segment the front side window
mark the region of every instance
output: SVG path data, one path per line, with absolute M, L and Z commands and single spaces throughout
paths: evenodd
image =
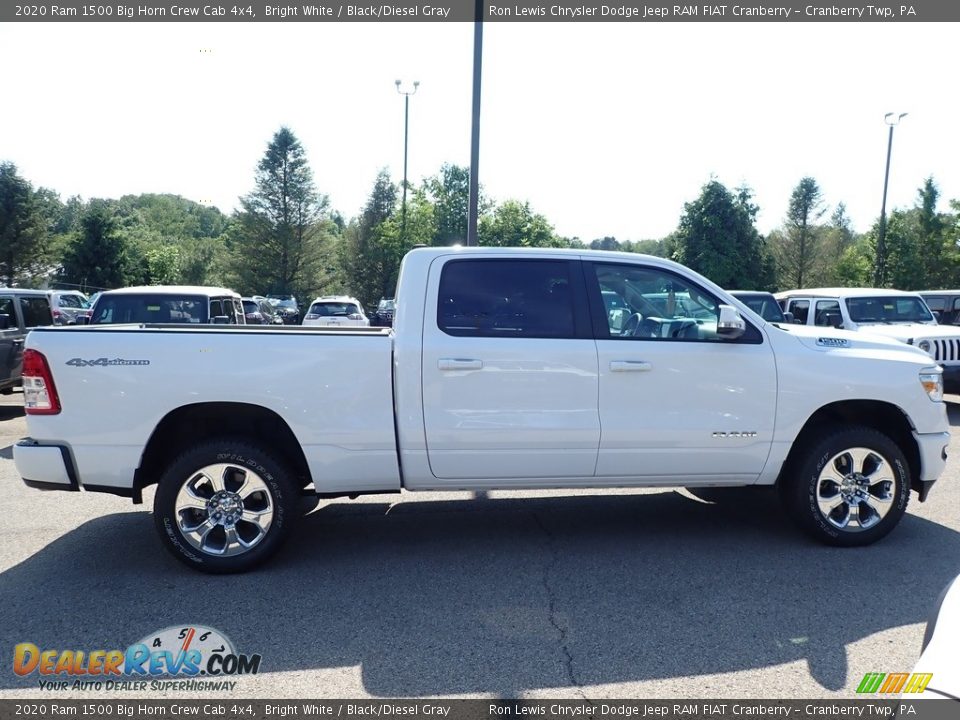
M 0 300 L 0 315 L 7 315 L 7 328 L 16 328 L 18 325 L 13 298 L 9 297 L 2 297 Z
M 801 324 L 807 324 L 810 304 L 809 300 L 794 300 L 789 307 L 790 312 L 794 315 L 795 321 Z
M 575 338 L 575 327 L 569 263 L 561 260 L 521 260 L 471 259 L 450 261 L 443 267 L 439 288 L 437 322 L 439 329 L 450 335 L 481 337 Z
M 51 325 L 53 322 L 49 299 L 45 297 L 20 297 L 20 305 L 25 327 L 28 328 Z
M 815 319 L 815 325 L 820 326 L 834 326 L 838 323 L 841 316 L 839 301 L 833 300 L 819 300 L 816 302 Z
M 628 265 L 593 263 L 590 267 L 599 288 L 605 327 L 598 330 L 598 336 L 603 337 L 603 329 L 609 339 L 687 341 L 721 341 L 717 328 L 720 311 L 718 299 L 698 286 L 675 274 L 664 269 Z M 756 342 L 760 340 L 759 333 L 748 324 L 748 333 L 744 335 L 744 340 Z

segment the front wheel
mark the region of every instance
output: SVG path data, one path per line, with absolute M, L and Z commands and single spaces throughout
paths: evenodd
M 185 452 L 168 467 L 161 477 L 154 504 L 154 520 L 164 545 L 178 560 L 200 571 L 212 573 L 244 572 L 261 563 L 277 551 L 287 536 L 296 517 L 299 495 L 288 469 L 259 446 L 244 441 L 220 440 L 205 443 Z
M 795 471 L 781 479 L 781 496 L 788 513 L 804 531 L 824 543 L 837 546 L 859 546 L 873 543 L 888 534 L 897 524 L 905 513 L 909 498 L 910 484 L 908 466 L 904 453 L 889 437 L 873 429 L 857 426 L 828 428 L 801 448 Z

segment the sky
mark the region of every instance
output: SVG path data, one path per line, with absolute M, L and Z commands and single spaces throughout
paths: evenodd
M 634 239 L 663 238 L 675 229 L 685 206 L 709 180 L 751 187 L 760 210 L 757 225 L 764 234 L 782 224 L 792 190 L 805 175 L 820 184 L 828 214 L 842 201 L 857 231 L 866 231 L 880 214 L 888 135 L 885 112 L 909 113 L 895 130 L 887 209 L 912 207 L 924 178 L 933 176 L 941 191 L 941 211 L 960 194 L 960 95 L 956 91 L 956 23 L 517 23 L 497 22 L 484 24 L 480 183 L 489 199 L 527 201 L 565 237 Z M 359 213 L 382 167 L 398 182 L 403 176 L 404 103 L 394 81 L 421 82 L 410 102 L 408 178 L 414 183 L 437 173 L 444 162 L 469 166 L 473 25 L 469 23 L 12 23 L 0 24 L 0 67 L 4 68 L 4 109 L 0 114 L 0 161 L 13 161 L 26 180 L 68 196 L 109 197 L 141 193 L 172 193 L 231 212 L 254 186 L 254 171 L 275 131 L 287 125 L 303 143 L 319 189 L 347 219 Z

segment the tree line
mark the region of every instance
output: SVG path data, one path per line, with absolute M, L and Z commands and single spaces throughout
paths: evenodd
M 54 190 L 33 187 L 10 162 L 0 162 L 0 282 L 10 286 L 52 285 L 89 291 L 142 284 L 223 285 L 245 294 L 291 294 L 308 301 L 319 294 L 352 294 L 370 308 L 381 298 L 393 296 L 402 255 L 416 245 L 445 246 L 465 242 L 469 191 L 469 168 L 446 164 L 418 186 L 409 185 L 405 217 L 399 208 L 402 189 L 384 169 L 376 176 L 368 199 L 358 215 L 348 220 L 330 206 L 329 198 L 316 188 L 303 146 L 288 127 L 277 130 L 255 170 L 253 188 L 231 215 L 171 194 L 126 195 L 118 199 L 61 199 Z M 623 242 L 608 236 L 587 241 L 558 235 L 548 219 L 520 200 L 492 201 L 481 192 L 478 243 L 494 247 L 565 247 L 642 252 L 675 259 L 727 288 L 773 290 L 820 286 L 880 286 L 911 290 L 960 286 L 960 202 L 952 200 L 949 213 L 938 213 L 939 191 L 933 177 L 923 181 L 913 208 L 892 210 L 886 224 L 886 262 L 877 264 L 878 221 L 866 233 L 855 233 L 842 201 L 830 207 L 814 177 L 803 177 L 793 190 L 782 225 L 764 237 L 756 228 L 757 208 L 750 187 L 729 188 L 713 178 L 701 187 L 699 196 L 685 205 L 676 230 L 665 238 Z

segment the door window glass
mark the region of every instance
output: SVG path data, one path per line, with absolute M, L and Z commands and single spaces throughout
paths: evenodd
M 17 328 L 18 324 L 13 298 L 9 297 L 2 297 L 0 300 L 0 314 L 7 315 L 7 328 Z
M 28 328 L 50 325 L 53 323 L 52 315 L 49 301 L 47 297 L 20 297 L 20 305 L 25 327 Z
M 575 328 L 568 262 L 560 260 L 485 260 L 453 260 L 444 266 L 440 280 L 437 319 L 438 327 L 447 334 L 458 336 L 491 337 L 575 338 Z
M 841 312 L 838 300 L 818 300 L 816 303 L 815 320 L 815 324 L 819 326 L 835 326 L 830 317 L 838 318 L 835 322 L 839 322 L 839 318 L 841 318 Z
M 719 303 L 716 298 L 683 278 L 663 269 L 639 266 L 597 263 L 590 265 L 599 286 L 608 337 L 612 339 L 637 339 L 718 341 L 717 327 L 719 315 Z
M 801 324 L 807 324 L 810 304 L 808 300 L 795 300 L 790 305 L 789 310 L 793 313 L 795 320 Z

